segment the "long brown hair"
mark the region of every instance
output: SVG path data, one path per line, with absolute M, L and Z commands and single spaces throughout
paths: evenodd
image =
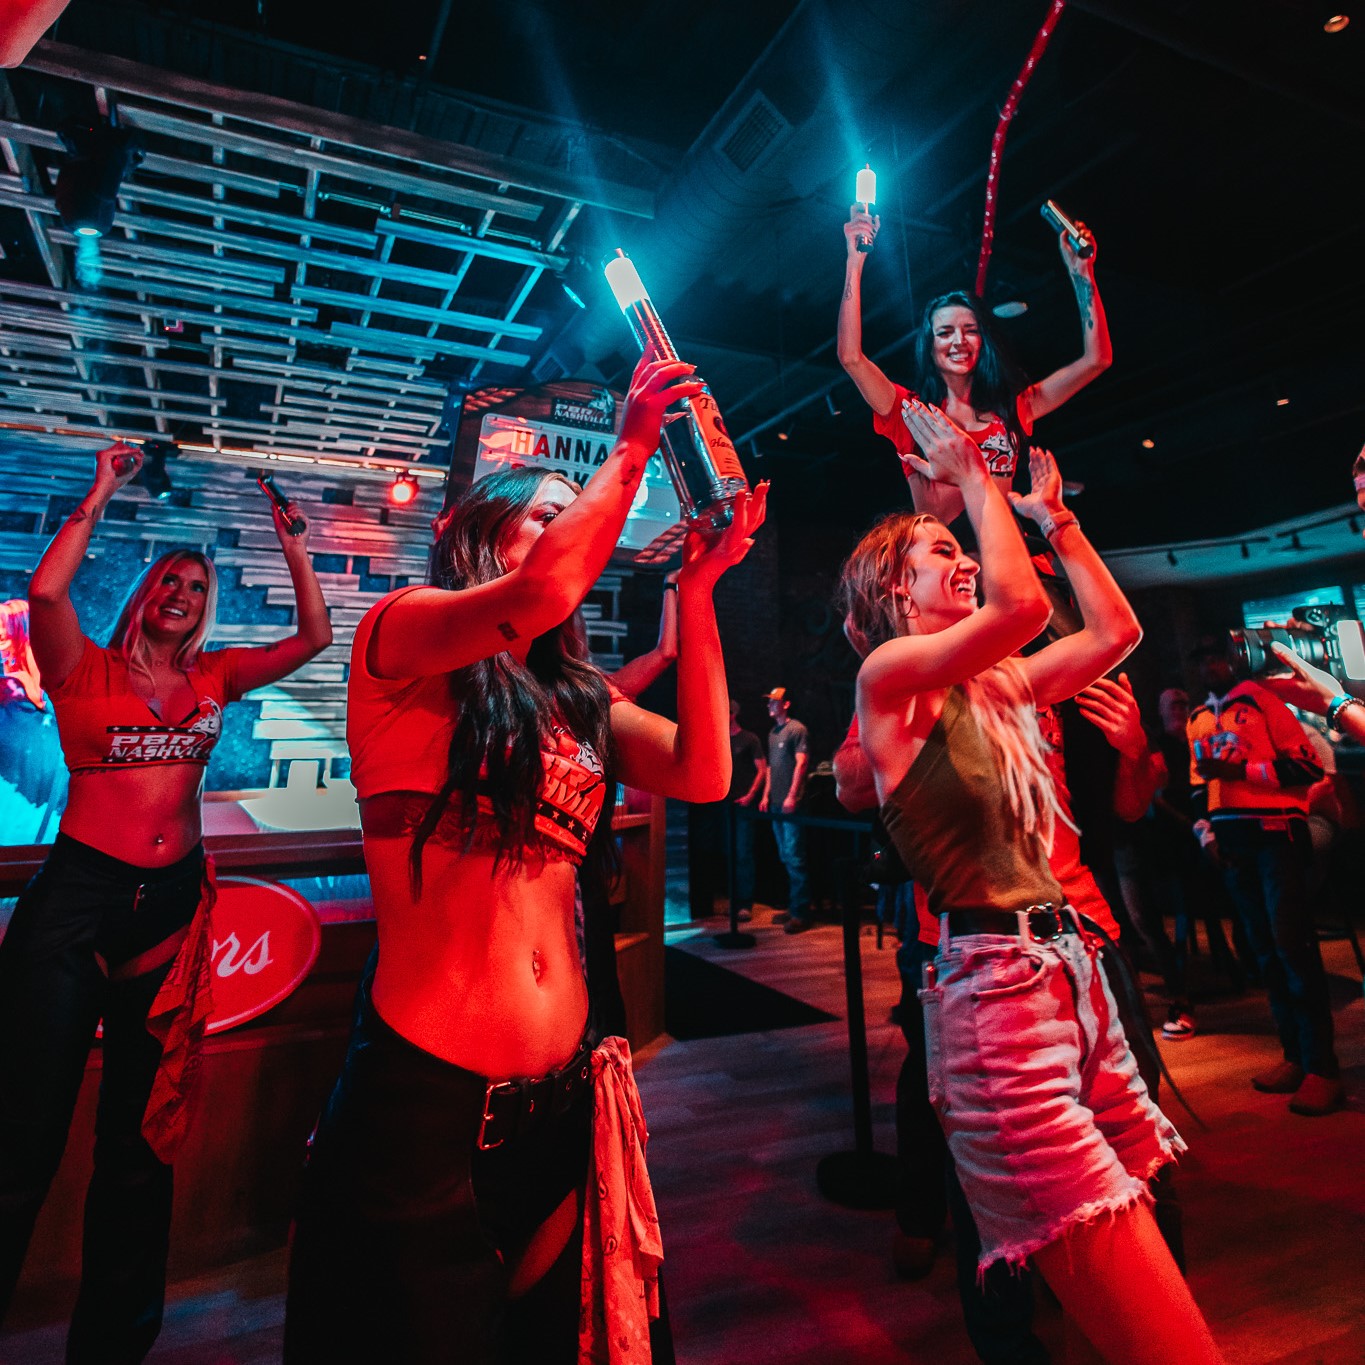
M 457 798 L 468 849 L 473 843 L 480 793 L 490 800 L 498 833 L 497 862 L 517 866 L 535 837 L 534 812 L 543 773 L 541 746 L 553 717 L 594 748 L 604 763 L 608 796 L 614 789 L 609 693 L 601 672 L 589 661 L 584 637 L 572 627 L 572 618 L 533 641 L 524 665 L 506 650 L 451 672 L 449 689 L 458 715 L 449 746 L 446 778 L 416 830 L 409 859 L 415 892 L 420 890 L 422 850 L 452 800 Z M 546 484 L 556 480 L 578 487 L 559 473 L 522 466 L 500 471 L 476 481 L 452 506 L 432 550 L 428 581 L 435 587 L 458 591 L 507 574 L 505 548 Z M 589 844 L 590 871 L 608 872 L 614 843 L 604 837 Z M 613 801 L 608 799 L 602 823 L 608 824 Z
M 1056 818 L 1073 825 L 1060 805 L 1054 780 L 1045 760 L 1050 749 L 1040 729 L 1029 684 L 1019 666 L 1007 659 L 962 683 L 967 704 L 996 756 L 1010 806 L 1025 835 L 1037 837 L 1050 850 Z M 840 603 L 852 628 L 867 641 L 869 651 L 907 631 L 896 608 L 896 590 L 915 579 L 909 553 L 925 525 L 942 526 L 933 515 L 898 512 L 882 517 L 864 536 L 842 567 L 839 586 Z
M 181 643 L 171 661 L 176 670 L 189 671 L 215 627 L 218 597 L 218 580 L 213 562 L 200 550 L 183 547 L 165 552 L 154 561 L 134 584 L 121 607 L 108 642 L 109 647 L 120 654 L 128 668 L 150 675 L 149 662 L 150 652 L 143 628 L 143 618 L 149 598 L 171 566 L 182 559 L 192 561 L 203 569 L 208 582 L 200 622 Z

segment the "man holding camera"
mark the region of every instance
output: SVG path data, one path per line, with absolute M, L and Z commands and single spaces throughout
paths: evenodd
M 1292 1095 L 1290 1110 L 1301 1115 L 1322 1116 L 1341 1106 L 1343 1090 L 1333 1046 L 1333 1024 L 1325 974 L 1306 886 L 1312 846 L 1307 819 L 1309 788 L 1324 775 L 1322 766 L 1300 723 L 1280 699 L 1253 678 L 1237 680 L 1226 652 L 1211 644 L 1195 653 L 1201 681 L 1210 691 L 1206 703 L 1192 712 L 1187 723 L 1195 798 L 1206 800 L 1207 817 L 1195 822 L 1200 841 L 1216 855 L 1266 985 L 1284 1056 L 1283 1063 L 1253 1078 L 1252 1086 L 1265 1093 Z

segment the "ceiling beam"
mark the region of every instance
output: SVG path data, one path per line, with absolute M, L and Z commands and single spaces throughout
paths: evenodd
M 310 137 L 548 195 L 578 201 L 633 216 L 651 218 L 654 212 L 654 195 L 635 186 L 612 184 L 594 177 L 575 177 L 501 156 L 252 91 L 243 91 L 46 39 L 37 44 L 24 64 L 27 70 L 212 113 L 221 113 L 253 124 L 271 126 Z

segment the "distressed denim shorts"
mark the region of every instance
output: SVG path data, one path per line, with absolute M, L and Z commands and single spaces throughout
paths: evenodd
M 974 1213 L 981 1237 L 979 1273 L 1001 1258 L 1016 1266 L 1076 1224 L 1124 1210 L 1148 1197 L 1147 1181 L 1185 1148 L 1185 1143 L 1151 1098 L 1137 1068 L 1092 942 L 1074 931 L 1041 941 L 1032 937 L 1022 916 L 1020 935 L 974 934 L 950 938 L 945 916 L 939 957 L 926 967 L 922 991 L 930 1096 L 942 1123 L 964 1193 Z

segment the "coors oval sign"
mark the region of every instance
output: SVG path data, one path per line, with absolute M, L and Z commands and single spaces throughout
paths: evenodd
M 214 1006 L 205 1030 L 212 1035 L 257 1017 L 288 997 L 307 975 L 317 957 L 321 941 L 320 922 L 315 908 L 294 890 L 280 884 L 247 877 L 218 877 L 217 898 L 212 911 L 213 948 L 210 968 Z

